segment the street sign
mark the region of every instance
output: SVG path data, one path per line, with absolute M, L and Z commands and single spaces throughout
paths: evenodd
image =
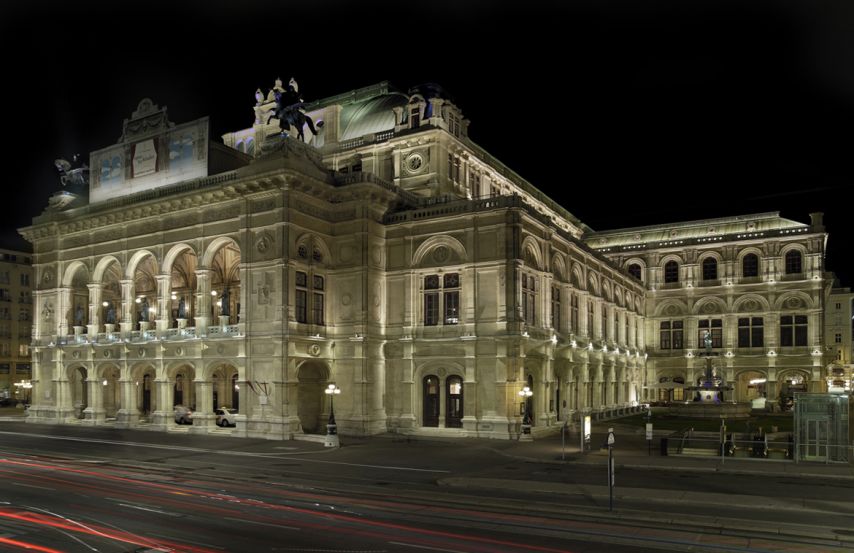
M 651 423 L 646 423 L 646 440 L 652 440 L 653 438 L 653 424 Z
M 615 436 L 613 432 L 613 431 L 612 427 L 609 431 L 607 441 L 607 445 L 610 446 L 614 445 L 615 441 Z

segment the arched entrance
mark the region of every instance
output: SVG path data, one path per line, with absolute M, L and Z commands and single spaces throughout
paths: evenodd
M 153 255 L 149 254 L 139 261 L 133 273 L 134 291 L 134 304 L 131 309 L 135 322 L 140 323 L 146 323 L 146 326 L 153 327 L 153 322 L 160 316 L 157 312 L 158 299 L 156 278 L 158 274 L 157 262 Z M 142 325 L 138 328 L 142 329 Z
M 768 398 L 770 402 L 772 399 L 779 402 L 779 407 L 781 411 L 791 411 L 794 407 L 794 402 L 795 394 L 808 391 L 808 384 L 809 372 L 798 370 L 782 371 L 778 376 L 778 384 L 779 396 L 776 398 Z
M 197 279 L 196 275 L 197 263 L 197 257 L 194 251 L 187 246 L 184 250 L 179 253 L 169 268 L 170 276 L 169 327 L 187 326 L 187 320 L 193 320 L 196 312 L 196 299 Z M 179 320 L 184 321 L 179 324 Z
M 423 380 L 423 409 L 422 426 L 427 427 L 438 427 L 439 423 L 440 404 L 439 383 L 438 377 L 434 375 L 426 375 Z
M 147 415 L 153 411 L 155 407 L 154 398 L 155 400 L 154 387 L 154 373 L 146 371 L 143 375 L 141 383 L 139 385 L 141 397 L 140 406 L 140 410 L 142 414 Z
M 195 410 L 196 406 L 196 401 L 194 385 L 195 371 L 193 367 L 188 365 L 183 365 L 169 370 L 169 377 L 171 385 L 172 397 L 171 407 L 179 405 L 185 406 Z
M 235 243 L 229 242 L 222 245 L 215 253 L 210 264 L 211 276 L 210 286 L 212 291 L 217 293 L 217 297 L 212 301 L 211 310 L 211 315 L 216 322 L 219 316 L 227 317 L 227 324 L 236 324 L 239 320 L 241 284 L 239 271 L 241 260 L 241 252 Z
M 88 406 L 88 390 L 87 385 L 88 371 L 83 367 L 75 367 L 70 370 L 69 379 L 69 384 L 71 393 L 72 405 L 74 412 L 74 416 L 80 420 L 84 417 L 83 412 Z
M 238 370 L 234 367 L 230 365 L 222 365 L 214 370 L 212 377 L 212 396 L 213 412 L 222 407 L 236 408 L 234 404 L 235 396 L 235 391 L 234 386 L 238 378 Z
M 88 284 L 90 281 L 89 273 L 85 266 L 79 265 L 75 271 L 71 281 L 71 289 L 70 302 L 67 321 L 69 330 L 75 327 L 85 327 L 89 322 L 89 291 Z
M 766 378 L 765 374 L 758 371 L 746 371 L 739 373 L 736 382 L 736 402 L 750 402 L 753 409 L 764 409 L 766 405 Z
M 118 368 L 114 367 L 107 367 L 102 372 L 102 378 L 101 382 L 103 405 L 106 419 L 115 419 L 121 406 L 119 383 L 119 379 L 120 373 Z
M 449 428 L 461 428 L 463 415 L 463 382 L 461 377 L 457 376 L 449 376 L 446 381 L 446 399 L 447 397 L 445 426 Z
M 308 362 L 300 366 L 298 373 L 298 394 L 297 413 L 303 432 L 307 434 L 318 433 L 325 429 L 323 418 L 324 391 L 328 378 L 328 371 L 324 365 Z

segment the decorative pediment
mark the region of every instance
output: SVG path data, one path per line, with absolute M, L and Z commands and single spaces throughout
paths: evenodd
M 168 119 L 166 105 L 161 109 L 148 98 L 144 98 L 139 104 L 136 110 L 131 114 L 131 119 L 124 119 L 122 135 L 117 142 L 124 143 L 145 135 L 158 133 L 169 129 L 175 126 Z

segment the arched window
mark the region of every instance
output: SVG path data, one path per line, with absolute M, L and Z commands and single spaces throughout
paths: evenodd
M 711 257 L 707 257 L 707 258 L 703 260 L 702 266 L 703 272 L 703 280 L 717 280 L 717 260 Z
M 638 280 L 642 280 L 641 275 L 642 268 L 639 264 L 633 263 L 628 268 L 628 273 L 633 277 Z
M 679 264 L 675 261 L 670 261 L 665 264 L 664 271 L 664 283 L 674 283 L 679 282 Z
M 742 263 L 742 276 L 747 278 L 750 277 L 759 277 L 759 259 L 757 255 L 753 254 L 748 254 L 744 256 Z
M 797 274 L 802 273 L 802 256 L 800 252 L 795 250 L 791 250 L 786 254 L 785 259 L 785 274 Z

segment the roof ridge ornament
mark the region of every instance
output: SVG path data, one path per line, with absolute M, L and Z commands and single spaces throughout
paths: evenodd
M 125 119 L 123 123 L 123 131 L 117 143 L 122 143 L 146 135 L 153 134 L 173 128 L 175 124 L 168 120 L 167 110 L 167 106 L 161 108 L 149 98 L 143 98 L 139 103 L 136 110 L 132 112 L 130 119 Z

